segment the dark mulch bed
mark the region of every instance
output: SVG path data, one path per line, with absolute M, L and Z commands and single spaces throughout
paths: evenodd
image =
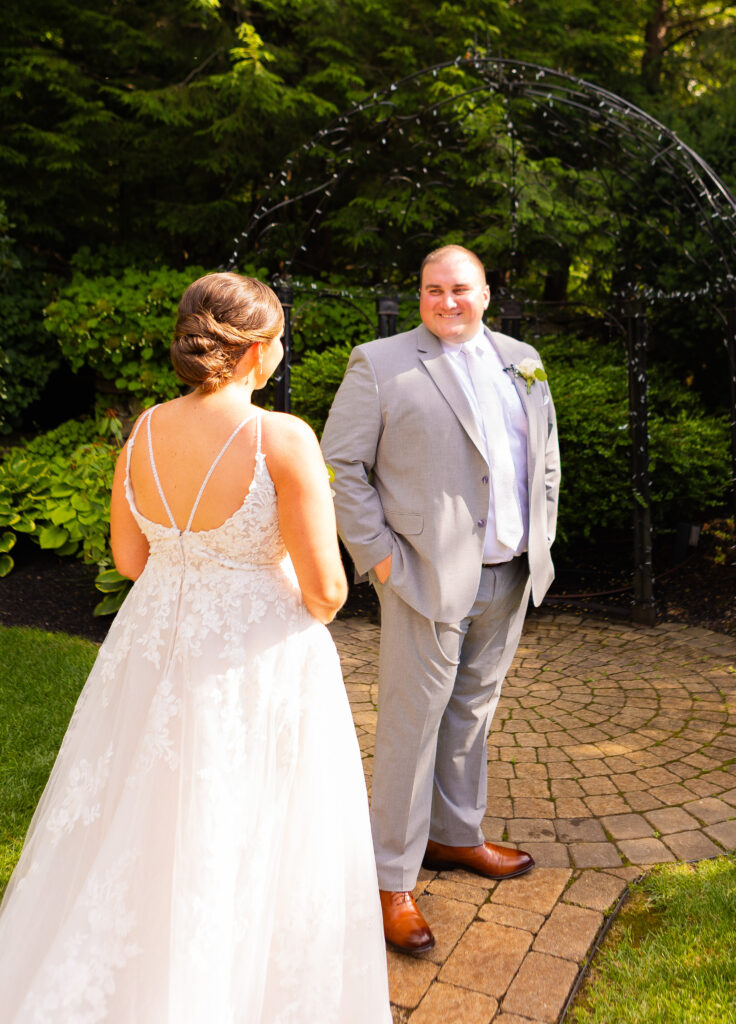
M 29 544 L 15 552 L 17 565 L 10 575 L 0 581 L 0 624 L 30 626 L 84 636 L 96 642 L 103 641 L 111 621 L 111 617 L 95 618 L 92 611 L 102 596 L 93 587 L 96 570 L 71 559 L 60 559 Z M 656 590 L 659 621 L 672 621 L 699 625 L 736 637 L 736 559 L 730 557 L 730 564 L 718 565 L 713 560 L 713 546 L 705 542 L 679 563 L 674 565 L 672 552 L 665 547 L 655 552 Z M 543 614 L 561 609 L 612 618 L 629 618 L 631 608 L 629 540 L 621 538 L 586 559 L 558 558 L 558 576 L 543 606 L 531 614 Z M 365 615 L 377 621 L 377 600 L 370 585 L 353 585 L 346 605 L 339 617 Z M 570 595 L 587 595 L 573 599 Z

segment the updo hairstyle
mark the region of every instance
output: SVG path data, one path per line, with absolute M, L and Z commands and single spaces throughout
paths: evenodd
M 179 304 L 176 326 L 171 348 L 171 357 L 175 373 L 184 383 L 207 393 L 216 391 L 232 379 L 236 365 L 248 348 L 257 343 L 271 343 L 283 330 L 284 319 L 281 304 L 273 291 L 257 279 L 226 272 L 206 275 L 193 282 L 185 291 Z

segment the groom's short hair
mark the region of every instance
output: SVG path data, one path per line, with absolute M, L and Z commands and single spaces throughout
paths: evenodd
M 482 262 L 476 253 L 458 244 L 448 244 L 431 251 L 425 256 L 420 266 L 419 279 L 419 284 L 420 290 L 422 285 L 424 269 L 430 264 L 441 260 L 450 255 L 455 254 L 464 256 L 469 259 L 476 265 L 480 272 L 484 281 L 486 280 L 486 272 Z

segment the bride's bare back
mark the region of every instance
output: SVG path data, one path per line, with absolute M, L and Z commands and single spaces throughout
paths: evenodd
M 149 457 L 148 443 L 136 445 L 131 456 L 131 481 L 138 509 L 146 518 L 166 526 L 171 524 L 154 476 L 154 465 L 165 498 L 177 527 L 182 531 L 186 528 L 201 487 L 211 470 L 211 475 L 200 497 L 189 529 L 195 531 L 215 529 L 242 506 L 253 477 L 256 447 L 256 411 L 253 407 L 242 416 L 239 409 L 225 410 L 215 416 L 196 403 L 181 399 L 157 407 L 143 426 L 144 435 L 150 430 L 153 464 Z

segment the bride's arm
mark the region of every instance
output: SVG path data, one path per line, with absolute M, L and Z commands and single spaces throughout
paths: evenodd
M 277 492 L 280 529 L 294 566 L 305 604 L 313 616 L 323 623 L 331 621 L 347 597 L 347 584 L 338 546 L 334 507 L 325 464 L 315 435 L 303 421 L 291 416 L 272 414 L 264 417 L 264 444 L 270 473 Z
M 115 567 L 120 574 L 134 580 L 142 573 L 149 555 L 149 547 L 148 542 L 136 523 L 129 506 L 125 492 L 124 484 L 126 468 L 126 445 L 118 457 L 115 470 L 111 497 L 110 520 L 111 545 Z

